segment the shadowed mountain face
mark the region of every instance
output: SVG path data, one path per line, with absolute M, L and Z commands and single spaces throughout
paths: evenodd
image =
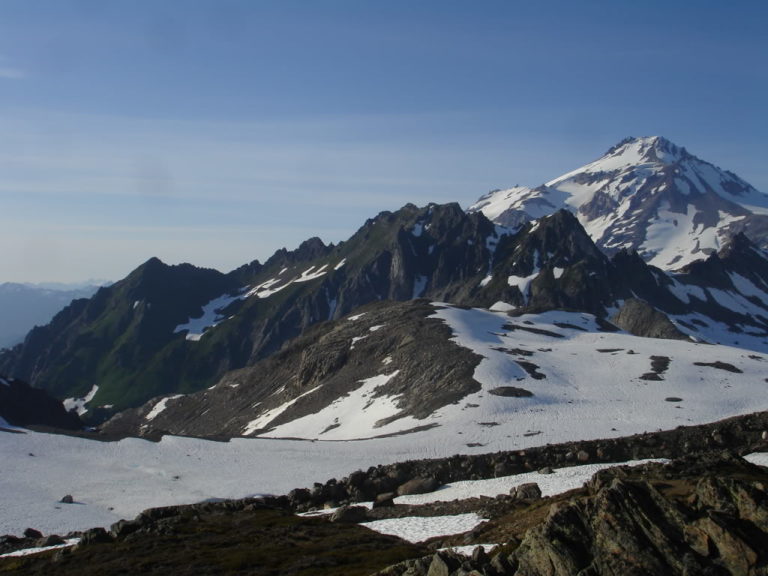
M 635 250 L 648 262 L 662 269 L 676 269 L 718 251 L 732 234 L 742 231 L 759 247 L 768 248 L 768 197 L 729 171 L 721 169 L 692 155 L 682 148 L 661 137 L 627 138 L 613 147 L 599 159 L 536 188 L 517 187 L 494 191 L 480 198 L 469 210 L 482 212 L 497 224 L 515 227 L 563 208 L 573 211 L 599 248 L 610 255 L 622 249 Z
M 36 389 L 21 381 L 11 378 L 0 377 L 0 419 L 14 426 L 24 427 L 33 426 L 39 426 L 69 430 L 79 430 L 84 426 L 76 414 L 67 411 L 61 402 L 47 394 L 44 390 Z

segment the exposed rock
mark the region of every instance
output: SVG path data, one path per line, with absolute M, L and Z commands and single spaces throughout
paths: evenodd
M 60 501 L 62 503 L 69 504 L 73 504 L 74 502 L 74 500 L 72 496 L 70 495 L 66 495 L 62 497 Z
M 541 489 L 537 483 L 525 483 L 510 489 L 510 494 L 514 499 L 521 500 L 527 499 L 534 500 L 542 497 Z
M 441 551 L 434 555 L 426 576 L 452 576 L 456 570 L 460 568 L 462 564 L 463 558 L 449 551 Z
M 368 512 L 367 508 L 363 506 L 343 506 L 334 512 L 331 516 L 330 521 L 336 523 L 359 523 L 366 520 Z
M 436 478 L 432 477 L 416 477 L 401 485 L 397 489 L 397 494 L 401 496 L 406 495 L 413 495 L 427 493 L 431 492 L 437 489 L 440 485 Z
M 611 322 L 634 335 L 648 337 L 687 340 L 688 336 L 678 330 L 665 314 L 644 301 L 634 298 L 629 298 L 616 314 L 610 318 Z
M 58 535 L 52 534 L 42 538 L 37 542 L 37 546 L 41 547 L 45 547 L 54 546 L 65 544 L 65 540 Z
M 26 528 L 23 533 L 24 537 L 28 538 L 39 539 L 43 537 L 43 534 L 39 531 L 35 529 L 31 528 Z
M 592 494 L 589 498 L 561 502 L 551 508 L 548 518 L 542 525 L 530 530 L 510 558 L 510 563 L 517 567 L 514 574 L 670 574 L 765 574 L 760 563 L 768 536 L 768 509 L 765 505 L 767 495 L 739 477 L 754 475 L 765 478 L 766 471 L 731 458 L 716 464 L 688 459 L 672 469 L 657 466 L 648 468 L 647 481 L 621 471 L 604 471 L 600 479 L 592 483 Z M 676 497 L 666 479 L 676 481 L 675 490 L 682 495 Z M 705 475 L 699 482 L 692 481 L 699 472 Z
M 104 528 L 96 527 L 83 532 L 79 545 L 84 546 L 91 544 L 108 543 L 113 541 L 112 537 Z
M 499 396 L 510 397 L 531 397 L 535 394 L 527 390 L 522 388 L 511 386 L 501 386 L 489 390 L 488 392 L 493 395 Z
M 374 508 L 390 507 L 394 507 L 394 498 L 396 497 L 396 493 L 391 492 L 386 493 L 378 494 L 374 500 L 373 505 Z

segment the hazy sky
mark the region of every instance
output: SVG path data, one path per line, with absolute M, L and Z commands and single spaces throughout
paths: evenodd
M 702 158 L 734 172 L 768 193 L 768 33 L 768 1 L 544 1 L 356 0 L 342 1 L 2 0 L 0 12 L 0 281 L 74 281 L 92 278 L 119 279 L 151 256 L 227 270 L 315 235 L 332 242 L 345 239 L 369 217 L 404 204 L 457 201 L 465 207 L 488 190 L 518 184 L 537 185 L 596 158 L 625 136 L 663 135 Z

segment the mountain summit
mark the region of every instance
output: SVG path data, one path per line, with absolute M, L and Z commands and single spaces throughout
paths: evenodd
M 768 243 L 768 197 L 734 174 L 700 159 L 663 137 L 654 136 L 638 138 L 630 137 L 618 143 L 597 160 L 535 188 L 519 186 L 509 189 L 492 191 L 479 199 L 468 211 L 481 211 L 497 224 L 517 226 L 564 208 L 574 212 L 597 245 L 611 255 L 622 249 L 636 250 L 648 262 L 663 269 L 676 269 L 719 250 L 733 234 L 743 231 L 758 245 L 765 248 Z

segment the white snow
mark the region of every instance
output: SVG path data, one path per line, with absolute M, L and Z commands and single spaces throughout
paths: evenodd
M 161 413 L 166 409 L 168 401 L 184 396 L 180 394 L 165 397 L 156 402 L 156 403 L 150 411 L 145 417 L 145 421 L 150 421 L 157 417 Z
M 404 504 L 413 505 L 456 500 L 482 496 L 493 497 L 502 494 L 509 494 L 511 489 L 526 483 L 534 482 L 538 484 L 544 497 L 557 495 L 580 487 L 592 477 L 597 471 L 621 465 L 635 466 L 650 462 L 666 462 L 662 459 L 648 459 L 631 461 L 623 463 L 600 463 L 553 469 L 553 474 L 542 474 L 538 472 L 525 473 L 489 479 L 479 480 L 460 481 L 447 484 L 430 493 L 415 495 L 400 496 L 394 499 L 396 504 Z
M 355 321 L 363 317 L 366 313 L 365 312 L 350 316 L 347 319 L 351 321 Z
M 213 299 L 204 306 L 202 315 L 198 318 L 190 318 L 186 323 L 179 325 L 174 329 L 174 333 L 187 331 L 186 340 L 191 341 L 199 341 L 203 336 L 206 330 L 214 327 L 228 318 L 220 314 L 220 311 L 227 307 L 233 302 L 240 299 L 243 295 L 239 294 L 234 295 L 226 294 Z
M 423 541 L 433 537 L 460 534 L 471 530 L 485 521 L 482 517 L 475 513 L 468 513 L 450 516 L 424 517 L 410 517 L 379 520 L 363 523 L 362 525 L 379 533 L 393 535 L 413 543 Z
M 768 467 L 768 452 L 762 452 L 758 453 L 754 453 L 744 456 L 745 459 L 754 464 L 765 467 Z
M 333 269 L 336 271 L 343 267 L 346 263 L 346 258 L 343 258 L 340 262 L 335 265 Z
M 267 493 L 281 493 L 374 465 L 407 460 L 522 449 L 546 444 L 612 437 L 706 422 L 768 409 L 764 358 L 735 347 L 636 337 L 625 333 L 600 333 L 592 316 L 579 313 L 553 312 L 511 318 L 505 314 L 475 309 L 464 310 L 440 304 L 433 315 L 448 324 L 458 345 L 474 350 L 482 359 L 473 372 L 482 389 L 422 420 L 406 416 L 376 428 L 375 421 L 397 415 L 397 398 L 377 390 L 396 374 L 378 374 L 361 382 L 358 388 L 318 413 L 276 427 L 267 438 L 244 438 L 218 442 L 168 436 L 156 443 L 138 439 L 105 442 L 33 432 L 19 433 L 0 432 L 0 495 L 0 533 L 19 533 L 27 527 L 61 534 L 130 518 L 145 508 Z M 666 355 L 672 360 L 661 382 L 640 380 L 639 376 L 649 371 L 651 355 Z M 246 425 L 246 434 L 262 429 L 291 405 L 289 400 Z M 532 391 L 533 397 L 516 398 L 491 395 L 490 389 L 512 385 Z M 733 363 L 742 374 L 693 364 L 700 360 Z M 546 379 L 535 380 L 516 362 L 519 358 L 535 364 Z M 58 502 L 65 493 L 74 495 L 77 506 Z M 529 350 L 530 356 L 517 356 L 511 349 Z M 562 337 L 529 331 L 540 328 Z M 681 402 L 667 402 L 668 397 L 682 398 Z M 275 439 L 279 436 L 316 440 Z M 570 323 L 587 331 L 567 328 Z
M 75 410 L 79 416 L 84 415 L 88 410 L 85 405 L 93 399 L 98 391 L 99 387 L 98 385 L 93 385 L 93 386 L 86 396 L 81 398 L 74 398 L 74 397 L 63 400 L 63 404 L 66 410 L 69 411 Z
M 63 548 L 71 547 L 80 542 L 80 538 L 64 539 L 64 544 L 55 545 L 42 547 L 38 547 L 23 549 L 4 554 L 0 554 L 0 558 L 16 557 L 20 557 Z
M 326 264 L 315 270 L 316 266 L 312 266 L 306 270 L 301 273 L 300 277 L 299 277 L 292 281 L 298 283 L 311 281 L 321 277 L 327 273 L 326 269 L 328 265 Z
M 676 269 L 706 255 L 705 251 L 718 250 L 730 224 L 745 217 L 720 212 L 718 225 L 710 227 L 692 223 L 696 212 L 692 204 L 708 205 L 699 201 L 703 194 L 714 194 L 739 205 L 756 214 L 768 214 L 768 197 L 737 177 L 694 157 L 684 157 L 681 151 L 672 149 L 658 137 L 644 137 L 627 142 L 595 161 L 556 178 L 537 188 L 517 186 L 507 190 L 497 190 L 483 196 L 467 210 L 481 211 L 490 219 L 495 221 L 508 211 L 521 220 L 537 220 L 564 207 L 573 211 L 593 240 L 613 249 L 636 248 L 650 258 L 653 265 L 668 269 Z M 641 247 L 621 237 L 632 230 L 637 216 L 635 196 L 642 191 L 649 196 L 667 192 L 669 169 L 675 164 L 674 185 L 680 195 L 689 197 L 691 204 L 683 215 L 671 212 L 668 204 L 647 225 L 645 243 Z M 599 192 L 616 203 L 610 210 L 591 220 L 578 210 L 593 200 Z M 737 194 L 730 193 L 731 186 L 743 191 Z
M 553 275 L 555 279 L 557 279 L 561 278 L 564 272 L 564 268 L 557 267 L 553 267 Z
M 258 430 L 267 427 L 269 423 L 295 403 L 300 399 L 311 394 L 319 388 L 319 386 L 317 386 L 289 401 L 277 407 L 266 412 L 257 418 L 251 421 L 245 428 L 243 432 L 243 436 L 248 436 Z M 283 388 L 277 391 L 282 392 Z
M 399 369 L 389 374 L 382 374 L 360 381 L 360 386 L 316 413 L 308 415 L 277 427 L 261 435 L 261 437 L 282 438 L 306 438 L 328 440 L 351 440 L 371 437 L 412 428 L 420 424 L 411 417 L 399 419 L 387 425 L 376 426 L 380 420 L 396 415 L 400 410 L 397 405 L 398 397 L 377 395 L 378 389 L 386 384 L 399 373 Z
M 529 290 L 530 284 L 538 275 L 540 271 L 537 267 L 531 274 L 525 277 L 510 275 L 508 278 L 508 285 L 519 289 L 523 297 L 525 302 L 527 302 L 530 295 Z

